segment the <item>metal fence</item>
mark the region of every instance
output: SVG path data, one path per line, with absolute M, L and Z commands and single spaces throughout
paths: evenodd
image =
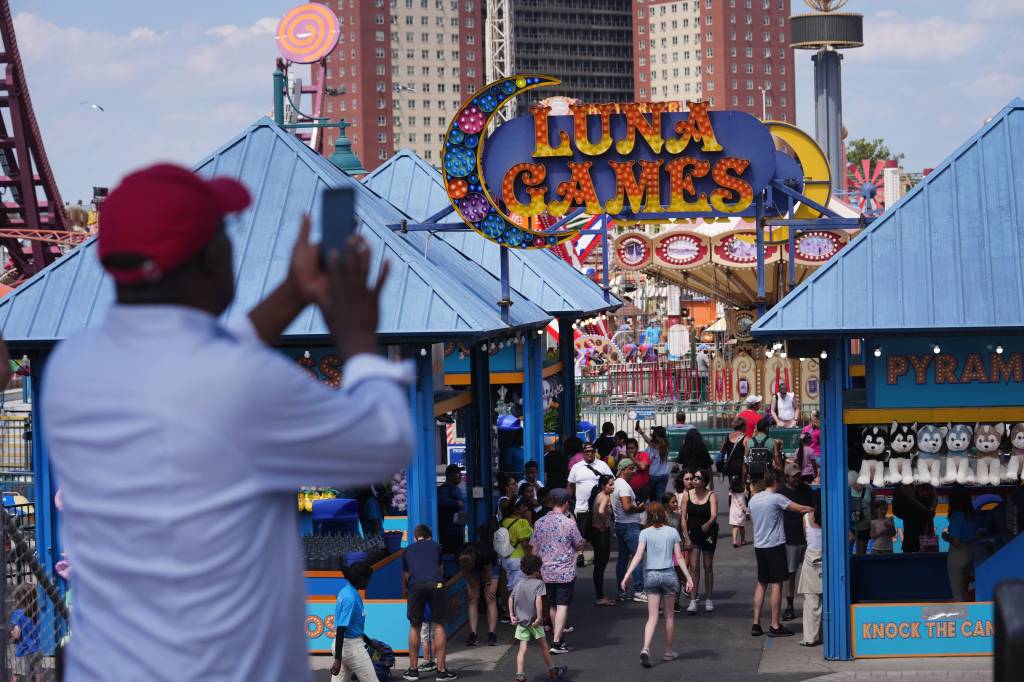
M 30 416 L 14 415 L 0 415 L 0 471 L 26 471 L 31 470 L 32 456 L 32 441 L 31 420 Z
M 585 373 L 578 378 L 578 391 L 584 408 L 591 404 L 648 405 L 686 401 L 699 401 L 701 397 L 701 386 L 696 369 L 690 367 L 689 362 L 683 360 L 642 363 L 626 363 L 602 365 L 599 372 Z
M 2 508 L 3 557 L 5 573 L 0 600 L 3 610 L 3 626 L 0 630 L 0 672 L 5 680 L 40 682 L 55 682 L 62 678 L 61 653 L 64 639 L 68 632 L 68 609 L 56 585 L 56 580 L 45 572 L 37 558 L 30 524 L 34 524 L 34 508 L 29 504 Z

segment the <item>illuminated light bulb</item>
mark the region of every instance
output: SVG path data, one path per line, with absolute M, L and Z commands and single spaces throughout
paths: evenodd
M 941 349 L 939 345 L 938 346 L 937 344 L 933 346 L 932 352 L 936 355 L 941 353 Z
M 774 353 L 774 351 L 772 350 L 766 350 L 765 353 L 766 357 L 770 358 L 773 357 Z
M 820 358 L 823 359 L 827 359 L 828 355 L 827 351 L 823 350 L 822 350 L 820 354 Z
M 311 356 L 310 352 L 307 350 L 305 350 L 303 354 L 303 356 L 305 359 L 309 359 Z
M 873 352 L 874 357 L 880 357 L 882 353 L 881 349 L 880 347 L 876 347 Z
M 542 329 L 538 329 L 537 333 L 539 334 L 537 335 L 543 336 L 544 332 L 544 330 Z
M 780 353 L 780 357 L 784 359 L 786 359 L 788 356 L 787 352 L 784 350 L 783 349 Z
M 427 349 L 425 348 L 421 348 L 420 351 L 420 355 L 423 357 L 427 356 Z
M 996 353 L 1001 355 L 1004 351 L 1003 347 L 1001 345 L 997 345 L 995 349 Z

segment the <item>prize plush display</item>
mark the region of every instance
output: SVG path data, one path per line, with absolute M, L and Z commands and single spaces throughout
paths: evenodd
M 861 445 L 864 454 L 859 475 L 857 481 L 858 485 L 866 485 L 870 484 L 875 487 L 882 487 L 884 483 L 884 473 L 886 457 L 888 453 L 888 430 L 883 426 L 865 426 L 861 433 Z
M 1002 422 L 994 425 L 990 424 L 976 424 L 973 438 L 976 461 L 976 473 L 973 477 L 968 470 L 967 482 L 975 482 L 980 485 L 998 485 L 1001 480 L 1000 446 L 1005 432 L 1005 426 Z
M 1024 464 L 1024 423 L 1017 423 L 1008 426 L 1008 431 L 1011 450 L 1008 464 L 1003 476 L 1004 481 L 1015 483 L 1021 478 L 1022 471 L 1022 464 Z
M 970 470 L 969 455 L 973 437 L 973 430 L 971 426 L 964 424 L 947 424 L 945 436 L 945 442 L 947 451 L 946 464 L 946 471 L 941 483 L 948 485 L 955 482 L 964 484 L 972 481 L 973 477 Z
M 889 467 L 885 479 L 886 484 L 902 483 L 907 484 L 913 483 L 915 478 L 912 466 L 912 458 L 917 447 L 916 440 L 918 426 L 916 422 L 911 425 L 900 424 L 893 420 L 889 432 L 889 444 L 890 450 Z
M 918 452 L 917 467 L 915 482 L 920 483 L 927 483 L 937 487 L 941 483 L 942 463 L 942 457 L 941 453 L 947 428 L 930 424 L 924 424 L 917 429 L 916 438 Z

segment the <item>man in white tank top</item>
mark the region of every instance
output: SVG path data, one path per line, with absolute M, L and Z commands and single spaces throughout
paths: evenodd
M 797 399 L 795 393 L 789 391 L 786 382 L 780 382 L 778 392 L 772 397 L 771 408 L 771 413 L 777 426 L 785 428 L 791 428 L 797 426 Z

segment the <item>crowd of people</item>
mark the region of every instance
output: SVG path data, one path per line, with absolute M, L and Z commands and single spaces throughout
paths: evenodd
M 481 530 L 478 541 L 452 548 L 462 536 L 465 501 L 458 489 L 459 469 L 451 466 L 439 495 L 442 547 L 457 554 L 459 566 L 466 579 L 470 617 L 466 646 L 481 644 L 481 610 L 486 613 L 487 645 L 498 644 L 497 623 L 514 624 L 519 675 L 525 677 L 525 661 L 530 641 L 542 648 L 549 676 L 555 679 L 566 672 L 551 657 L 569 653 L 568 637 L 574 630 L 570 616 L 578 568 L 584 565 L 584 547 L 592 548 L 594 603 L 603 608 L 629 601 L 647 603 L 648 615 L 641 650 L 641 665 L 651 666 L 651 646 L 658 623 L 664 619 L 665 643 L 662 661 L 678 657 L 672 646 L 675 615 L 714 612 L 715 558 L 720 533 L 717 483 L 727 485 L 728 517 L 735 551 L 747 546 L 747 523 L 753 523 L 753 558 L 758 568 L 751 635 L 792 636 L 784 622 L 796 619 L 795 597 L 804 594 L 804 645 L 820 643 L 821 599 L 821 503 L 810 484 L 817 481 L 820 452 L 820 419 L 814 411 L 794 451 L 784 453 L 781 442 L 769 435 L 774 422 L 786 423 L 796 400 L 782 388 L 767 411 L 762 411 L 760 398 L 752 395 L 714 456 L 699 430 L 688 423 L 686 413 L 677 414 L 675 429 L 684 433 L 678 452 L 672 453 L 666 427 L 646 429 L 636 422 L 633 436 L 606 421 L 593 443 L 572 436 L 545 455 L 543 473 L 534 461 L 526 464 L 522 477 L 499 473 L 496 482 L 498 497 L 494 517 Z M 613 591 L 606 582 L 614 536 L 619 551 Z M 767 630 L 762 629 L 760 612 L 767 597 L 771 615 Z M 404 679 L 418 679 L 419 670 L 409 669 Z

